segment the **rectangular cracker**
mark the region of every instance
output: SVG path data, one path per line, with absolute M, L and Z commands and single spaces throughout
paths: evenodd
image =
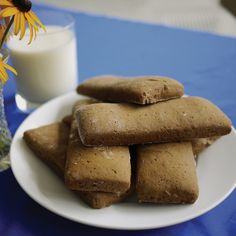
M 67 146 L 69 134 L 69 129 L 73 116 L 72 115 L 64 117 L 62 123 L 58 122 L 26 131 L 23 138 L 29 147 L 39 159 L 41 159 L 46 164 L 54 171 L 64 180 L 64 175 L 66 156 Z M 119 194 L 100 192 L 84 192 L 76 191 L 79 197 L 84 201 L 91 207 L 97 209 L 107 207 L 113 204 L 121 201 L 129 195 L 130 191 L 123 193 Z M 85 104 L 91 104 L 96 102 L 92 99 L 85 99 L 77 102 L 73 108 L 73 112 L 78 107 Z
M 69 130 L 68 126 L 63 123 L 54 123 L 48 125 L 29 130 L 25 132 L 23 137 L 25 141 L 28 146 L 36 156 L 52 169 L 52 170 L 58 174 L 60 178 L 64 180 L 64 176 L 66 157 L 67 146 L 69 134 Z M 91 207 L 97 209 L 107 207 L 113 204 L 121 201 L 125 198 L 130 194 L 130 190 L 123 193 L 118 194 L 101 192 L 84 192 L 76 191 L 80 198 L 84 201 Z
M 63 123 L 70 127 L 72 122 L 74 118 L 74 115 L 77 109 L 78 109 L 83 105 L 87 105 L 92 104 L 99 103 L 99 101 L 94 99 L 89 99 L 90 98 L 86 99 L 83 99 L 79 100 L 76 102 L 75 103 L 72 108 L 72 114 L 68 115 L 65 116 L 62 120 Z
M 114 193 L 100 192 L 89 192 L 85 191 L 83 192 L 79 192 L 79 197 L 86 203 L 90 206 L 95 209 L 99 209 L 107 207 L 113 204 L 118 203 L 125 199 L 125 198 L 131 194 L 131 192 L 129 191 L 119 194 Z
M 116 147 L 94 148 L 87 148 L 82 146 L 81 142 L 78 142 L 77 125 L 74 129 L 76 132 L 75 137 L 70 137 L 72 141 L 69 145 L 68 149 L 68 153 L 67 164 L 65 172 L 65 182 L 68 187 L 73 190 L 88 191 L 102 191 L 107 192 L 122 193 L 130 188 L 130 166 L 129 153 L 127 147 Z M 113 201 L 114 196 L 108 197 Z
M 184 93 L 184 89 L 183 85 L 179 82 L 173 79 L 165 77 L 157 76 L 128 77 L 112 76 L 98 76 L 85 81 L 80 84 L 77 89 L 78 93 L 92 97 L 101 100 L 105 101 L 122 102 L 127 102 L 141 104 L 150 104 L 159 102 L 165 100 L 182 97 Z
M 129 190 L 123 193 L 118 194 L 114 193 L 100 192 L 91 192 L 87 191 L 83 192 L 84 191 L 78 191 L 78 193 L 79 197 L 91 207 L 95 209 L 99 209 L 110 206 L 111 205 L 120 202 L 128 196 L 131 192 L 130 188 Z M 83 99 L 85 100 L 80 100 L 74 104 L 76 105 L 73 106 L 72 113 L 73 115 L 71 115 L 70 120 L 70 126 L 72 122 L 73 121 L 74 113 L 75 113 L 77 109 L 83 105 L 90 104 L 99 103 L 99 101 L 94 99 Z
M 66 153 L 69 134 L 69 127 L 65 124 L 61 122 L 51 124 L 36 128 L 25 131 L 23 135 L 23 138 L 28 146 L 33 152 L 33 153 L 48 165 L 60 176 L 64 176 L 65 157 Z
M 185 98 L 175 99 L 147 106 L 141 106 L 129 104 L 110 104 L 104 103 L 88 105 L 83 107 L 76 112 L 76 116 L 79 128 L 80 137 L 84 145 L 89 146 L 106 146 L 125 145 L 149 143 L 170 142 L 215 136 L 227 135 L 231 130 L 231 122 L 227 116 L 222 111 L 209 101 L 205 99 L 197 97 L 187 97 Z
M 78 134 L 78 130 L 76 121 L 73 121 L 72 124 L 67 153 L 67 159 L 65 171 L 65 182 L 68 188 L 73 190 L 88 191 L 99 191 L 106 192 L 119 193 L 127 191 L 130 187 L 131 171 L 130 156 L 128 147 L 123 146 L 121 147 L 96 147 L 90 148 L 86 147 L 82 144 Z
M 196 165 L 193 154 L 191 142 L 184 142 L 182 143 L 168 143 L 162 144 L 140 145 L 137 149 L 137 170 L 136 189 L 138 200 L 139 202 L 164 203 L 194 203 L 198 197 L 198 184 L 196 172 Z
M 74 117 L 74 115 L 78 109 L 82 106 L 87 105 L 100 103 L 101 102 L 95 99 L 89 98 L 86 99 L 83 99 L 79 100 L 76 102 L 75 103 L 72 109 L 72 117 Z

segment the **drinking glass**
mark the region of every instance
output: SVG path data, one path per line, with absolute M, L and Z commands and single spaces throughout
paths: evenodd
M 75 31 L 75 25 L 74 18 L 70 15 L 53 11 L 42 11 L 36 13 L 46 28 L 46 33 L 41 29 L 38 33 L 36 38 L 29 46 L 29 30 L 27 29 L 25 37 L 21 40 L 14 36 L 9 41 L 8 46 L 13 65 L 13 67 L 17 70 L 18 74 L 16 78 L 16 87 L 17 91 L 15 97 L 16 103 L 19 109 L 25 112 L 29 112 L 43 103 L 55 97 L 68 92 L 74 90 L 78 82 L 77 55 L 77 51 Z

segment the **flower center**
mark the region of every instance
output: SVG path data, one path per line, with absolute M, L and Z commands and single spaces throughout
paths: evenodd
M 27 0 L 12 0 L 12 4 L 13 3 L 15 7 L 17 7 L 19 11 L 23 12 L 27 12 L 31 10 L 32 5 L 31 1 Z

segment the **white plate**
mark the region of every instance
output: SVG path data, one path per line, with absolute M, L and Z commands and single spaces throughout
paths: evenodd
M 116 229 L 126 229 L 131 230 L 136 229 L 148 229 L 162 227 L 172 225 L 192 219 L 208 211 L 223 201 L 233 190 L 236 184 L 235 165 L 236 167 L 236 134 L 234 129 L 231 134 L 221 138 L 199 156 L 197 168 L 200 190 L 200 196 L 196 203 L 191 205 L 160 205 L 139 204 L 132 202 L 119 203 L 107 208 L 98 210 L 91 209 L 81 201 L 71 192 L 67 189 L 59 178 L 55 175 L 39 160 L 38 160 L 27 147 L 22 139 L 23 132 L 28 129 L 34 128 L 60 120 L 64 116 L 71 112 L 72 103 L 83 97 L 70 92 L 47 103 L 31 114 L 21 125 L 15 135 L 12 144 L 10 153 L 12 169 L 17 181 L 27 194 L 44 207 L 53 212 L 68 219 L 89 225 L 100 227 Z

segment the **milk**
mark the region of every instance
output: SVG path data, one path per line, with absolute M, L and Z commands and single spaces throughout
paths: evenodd
M 29 36 L 29 31 L 26 36 L 21 42 L 17 37 L 13 37 L 8 44 L 14 68 L 18 71 L 18 75 L 16 79 L 17 93 L 26 100 L 32 103 L 42 103 L 54 97 L 75 89 L 77 84 L 77 55 L 76 40 L 74 32 L 59 26 L 46 25 L 47 33 L 39 32 L 36 39 L 28 46 Z

